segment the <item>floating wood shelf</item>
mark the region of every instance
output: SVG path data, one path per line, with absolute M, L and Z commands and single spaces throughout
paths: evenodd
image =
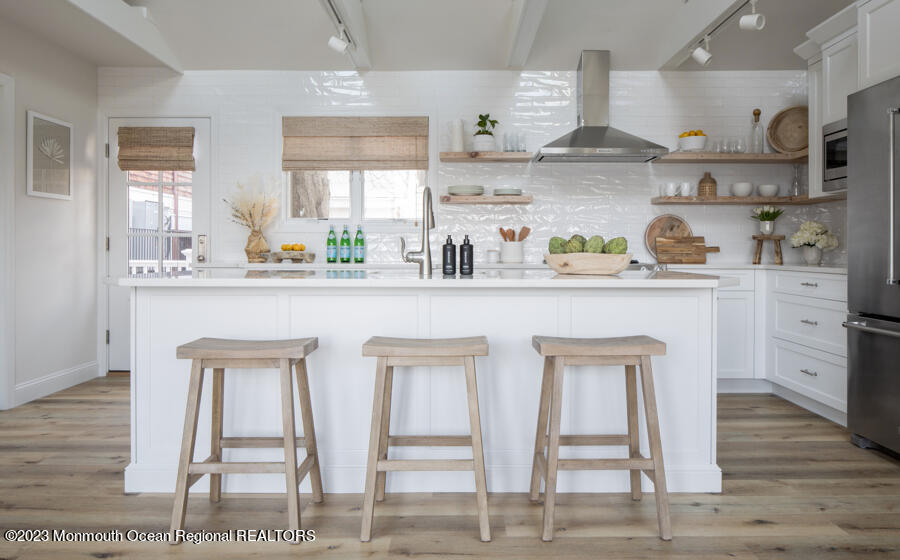
M 467 204 L 471 205 L 475 204 L 490 205 L 512 205 L 531 204 L 533 200 L 533 195 L 513 195 L 491 196 L 484 195 L 472 196 L 460 196 L 442 195 L 439 200 L 443 204 Z
M 784 163 L 794 164 L 807 162 L 808 158 L 806 152 L 799 156 L 790 154 L 772 153 L 728 153 L 706 152 L 671 152 L 656 159 L 653 163 L 759 163 L 763 164 Z
M 529 152 L 471 152 L 440 152 L 440 162 L 453 163 L 478 162 L 517 163 L 526 163 L 530 162 L 533 154 Z
M 713 198 L 708 198 L 692 196 L 675 196 L 655 197 L 650 200 L 653 205 L 779 205 L 783 206 L 790 205 L 807 205 L 846 200 L 846 192 L 832 195 L 815 198 L 810 198 L 805 195 L 800 196 L 772 197 L 740 197 L 728 196 Z

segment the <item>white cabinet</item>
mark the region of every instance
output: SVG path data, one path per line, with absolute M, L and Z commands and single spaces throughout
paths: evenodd
M 860 88 L 865 88 L 900 74 L 900 4 L 900 0 L 870 0 L 858 4 L 857 34 L 858 38 L 858 80 Z
M 823 123 L 822 116 L 823 65 L 820 59 L 808 66 L 809 121 L 808 126 L 809 141 L 808 156 L 808 193 L 810 198 L 822 197 L 826 194 L 823 190 L 823 146 L 822 127 Z
M 718 324 L 717 367 L 719 379 L 752 379 L 754 375 L 754 291 L 722 291 L 718 294 Z
M 827 124 L 847 118 L 847 96 L 858 90 L 858 60 L 857 37 L 854 32 L 825 45 L 822 52 L 823 85 L 822 92 L 822 123 Z

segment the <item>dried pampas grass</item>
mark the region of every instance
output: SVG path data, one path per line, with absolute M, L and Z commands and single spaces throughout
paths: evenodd
M 279 194 L 278 181 L 271 179 L 264 180 L 258 176 L 254 176 L 246 183 L 238 183 L 237 188 L 231 199 L 222 198 L 231 207 L 231 220 L 235 223 L 248 228 L 252 231 L 261 230 L 273 221 L 278 214 L 279 204 Z

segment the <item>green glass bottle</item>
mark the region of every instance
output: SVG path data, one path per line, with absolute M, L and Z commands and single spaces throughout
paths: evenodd
M 353 245 L 354 263 L 365 263 L 365 241 L 363 232 L 360 224 L 358 226 Z
M 348 229 L 349 225 L 344 225 L 343 232 L 340 241 L 340 263 L 351 263 L 351 238 Z
M 334 226 L 332 225 L 329 232 L 327 239 L 326 248 L 326 259 L 328 263 L 333 263 L 337 262 L 337 238 L 334 230 Z

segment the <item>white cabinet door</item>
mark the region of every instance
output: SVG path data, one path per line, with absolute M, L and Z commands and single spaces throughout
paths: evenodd
M 717 349 L 718 379 L 753 379 L 754 373 L 754 292 L 740 292 L 718 291 L 718 344 Z
M 900 0 L 871 0 L 860 5 L 858 9 L 858 80 L 860 88 L 865 88 L 900 74 L 900 4 Z
M 809 198 L 819 197 L 830 193 L 824 193 L 822 189 L 823 173 L 823 143 L 822 130 L 823 120 L 822 116 L 823 106 L 822 92 L 823 88 L 823 63 L 819 61 L 808 66 L 808 110 L 809 115 L 808 130 L 809 138 L 808 163 L 809 167 L 808 172 Z
M 823 110 L 822 114 L 823 124 L 827 124 L 846 118 L 847 114 L 847 96 L 858 90 L 858 61 L 857 38 L 854 33 L 824 47 L 822 56 L 823 74 Z

